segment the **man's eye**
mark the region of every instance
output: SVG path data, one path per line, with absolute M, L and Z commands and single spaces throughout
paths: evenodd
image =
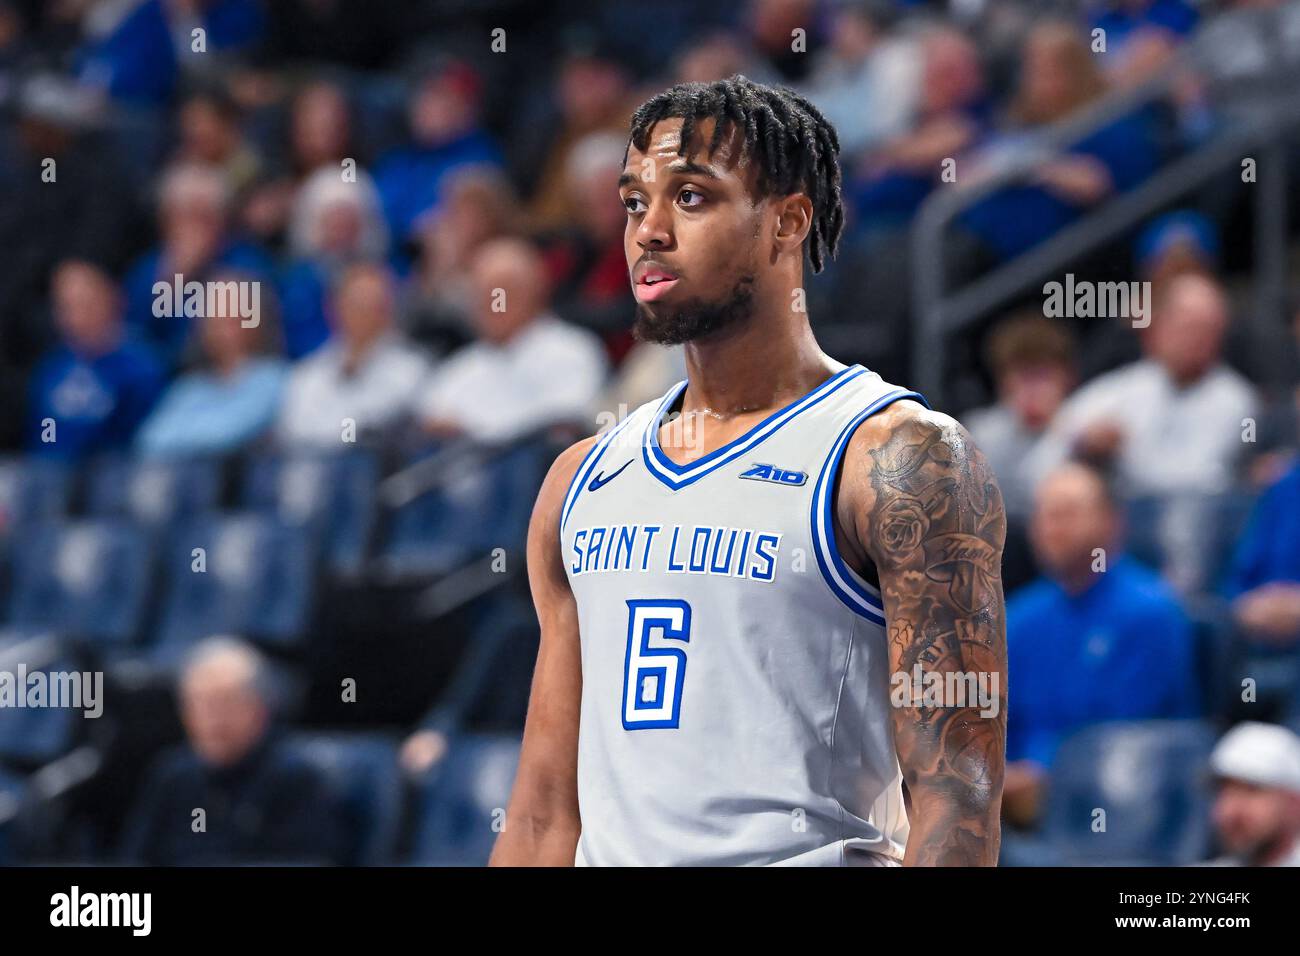
M 625 207 L 629 213 L 638 213 L 644 211 L 639 206 L 643 205 L 640 197 L 632 196 L 625 199 L 624 202 Z
M 698 206 L 705 200 L 702 194 L 692 189 L 684 189 L 679 195 L 679 200 L 683 205 L 690 206 Z

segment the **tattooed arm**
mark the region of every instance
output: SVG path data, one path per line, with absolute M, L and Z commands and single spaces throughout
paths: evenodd
M 942 679 L 943 700 L 910 698 L 893 709 L 896 750 L 911 799 L 911 825 L 905 865 L 996 865 L 1000 841 L 999 819 L 1005 759 L 1006 660 L 1004 608 L 1000 569 L 1006 527 L 1002 498 L 989 466 L 964 429 L 952 419 L 905 400 L 867 420 L 855 433 L 845 457 L 837 506 L 837 525 L 846 556 L 863 566 L 868 558 L 877 567 L 886 618 L 891 675 L 906 674 L 909 689 L 919 664 L 922 688 Z M 983 704 L 972 690 L 986 691 Z

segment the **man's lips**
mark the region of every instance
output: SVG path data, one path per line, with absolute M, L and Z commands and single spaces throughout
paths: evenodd
M 656 265 L 638 266 L 635 273 L 634 293 L 638 301 L 652 301 L 665 295 L 678 283 L 679 278 L 675 273 Z

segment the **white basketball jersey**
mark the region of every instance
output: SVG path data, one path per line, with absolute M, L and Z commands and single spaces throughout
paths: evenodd
M 901 398 L 921 399 L 860 366 L 845 367 L 807 395 L 770 416 L 741 437 L 686 466 L 673 463 L 659 446 L 658 428 L 687 385 L 684 381 L 604 434 L 581 463 L 565 499 L 561 517 L 561 547 L 579 616 L 582 674 L 578 769 L 581 834 L 575 862 L 581 865 L 885 864 L 902 859 L 908 829 L 891 721 L 888 653 L 879 591 L 844 564 L 832 534 L 832 509 L 838 461 L 861 420 Z

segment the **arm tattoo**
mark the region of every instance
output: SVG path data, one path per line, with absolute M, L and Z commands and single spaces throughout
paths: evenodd
M 1000 569 L 1006 520 L 1000 492 L 986 461 L 955 421 L 930 417 L 900 418 L 883 444 L 871 450 L 870 482 L 876 498 L 870 516 L 870 551 L 878 566 L 887 620 L 891 670 L 911 688 L 919 672 L 926 687 L 940 686 L 941 701 L 930 694 L 906 696 L 894 715 L 896 747 L 912 801 L 913 826 L 908 848 L 909 864 L 995 864 L 1000 838 L 998 820 L 1005 755 L 1005 624 Z M 984 705 L 974 688 L 985 690 Z

